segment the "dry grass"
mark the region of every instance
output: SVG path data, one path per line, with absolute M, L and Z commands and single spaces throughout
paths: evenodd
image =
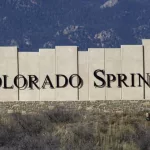
M 98 111 L 68 110 L 61 107 L 57 107 L 52 110 L 48 112 L 42 113 L 35 115 L 22 115 L 17 113 L 15 114 L 0 116 L 0 150 L 150 150 L 150 123 L 146 121 L 144 112 L 131 114 L 126 113 L 120 114 L 112 113 L 114 114 L 105 113 L 101 113 Z

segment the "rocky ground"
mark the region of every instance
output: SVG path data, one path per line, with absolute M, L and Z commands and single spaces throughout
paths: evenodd
M 98 101 L 94 102 L 7 102 L 1 103 L 0 111 L 1 109 L 0 122 L 0 150 L 21 150 L 23 149 L 28 150 L 95 150 L 150 150 L 150 145 L 149 141 L 150 137 L 150 122 L 146 120 L 145 113 L 149 111 L 150 102 L 146 101 Z

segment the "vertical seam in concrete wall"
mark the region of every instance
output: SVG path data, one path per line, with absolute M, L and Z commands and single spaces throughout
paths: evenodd
M 54 96 L 55 94 L 54 100 L 56 100 L 56 49 L 54 49 L 55 51 L 55 61 L 54 59 L 55 63 L 55 89 L 54 94 L 55 92 Z
M 18 102 L 20 99 L 20 93 L 19 86 L 20 88 L 19 79 L 19 48 L 17 48 L 17 68 L 18 80 Z
M 41 101 L 40 96 L 41 92 L 40 94 L 41 87 L 40 89 L 40 69 L 41 71 L 40 66 L 40 51 L 39 49 L 38 56 L 38 61 L 39 71 L 38 69 L 39 73 L 39 82 L 38 80 L 39 84 L 39 101 Z
M 88 57 L 87 55 L 88 59 L 88 100 L 90 100 L 89 95 L 89 48 L 88 50 Z
M 77 47 L 77 73 L 79 76 L 79 52 L 78 54 L 79 50 L 79 47 Z M 79 88 L 78 86 L 77 93 L 77 100 L 79 100 Z M 77 85 L 79 81 L 77 77 Z
M 89 99 L 89 53 L 87 51 L 87 61 L 88 73 L 87 72 L 88 78 L 88 101 Z
M 56 78 L 57 70 L 57 61 L 56 60 L 57 60 L 56 56 L 57 58 L 56 51 L 56 46 L 55 48 L 55 100 L 57 100 L 57 99 L 56 95 L 57 93 L 56 89 L 57 91 L 56 86 L 57 82 Z
M 106 53 L 105 52 L 105 47 L 104 50 L 104 71 L 106 71 L 105 59 L 107 59 L 105 57 Z M 105 89 L 105 99 L 103 100 L 106 100 L 106 86 L 104 87 Z M 106 80 L 106 72 L 105 73 L 105 82 Z
M 143 45 L 143 76 L 145 80 L 145 50 Z M 145 87 L 145 83 L 143 81 L 143 97 L 145 100 L 145 90 L 146 92 Z
M 122 73 L 122 68 L 123 66 L 122 61 L 123 63 L 122 58 L 123 60 L 122 55 L 122 48 L 120 48 L 120 59 L 121 63 L 120 61 L 121 65 L 121 75 Z M 121 101 L 122 99 L 122 86 L 121 88 Z

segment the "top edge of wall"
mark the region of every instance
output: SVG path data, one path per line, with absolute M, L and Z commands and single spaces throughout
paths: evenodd
M 150 39 L 142 39 L 142 44 L 150 44 Z
M 149 42 L 150 39 L 142 39 L 142 42 L 144 40 L 148 40 Z
M 80 46 L 72 45 L 64 45 L 60 46 L 62 45 L 56 46 L 53 48 L 41 48 L 37 50 L 32 51 L 30 50 L 20 50 L 19 46 L 15 45 L 17 46 L 0 46 L 1 50 L 3 48 L 14 48 L 18 49 L 19 52 L 39 52 L 41 50 L 52 50 L 58 47 L 66 47 L 66 48 L 70 47 L 74 47 L 78 49 L 78 51 L 86 52 L 87 51 L 91 50 L 92 49 L 99 50 L 103 49 L 101 50 L 108 49 L 113 49 L 111 50 L 115 49 L 119 49 L 118 47 L 116 48 L 96 48 L 92 47 L 94 48 L 89 48 L 85 50 L 86 49 L 82 50 L 84 49 L 80 50 L 79 47 Z M 119 48 L 125 47 L 133 47 L 146 45 L 150 45 L 150 39 L 140 39 L 142 40 L 142 44 L 140 45 L 120 45 L 122 46 Z
M 56 49 L 52 48 L 40 48 L 39 51 L 42 51 L 49 50 L 47 51 L 51 50 L 49 51 L 54 50 Z
M 32 53 L 36 53 L 40 51 L 19 51 L 19 53 L 23 53 L 27 52 Z
M 88 48 L 88 50 L 94 50 L 92 49 L 97 50 L 104 50 L 106 48 Z
M 105 48 L 103 49 L 110 50 L 117 50 L 115 49 L 119 50 L 122 48 Z
M 85 50 L 87 51 L 83 50 L 78 50 L 78 52 L 83 52 L 84 53 L 89 51 Z
M 0 46 L 0 48 L 17 48 L 18 50 L 18 47 L 16 46 Z
M 121 49 L 123 47 L 143 47 L 143 45 L 121 45 Z
M 78 46 L 55 46 L 55 48 L 63 47 L 63 48 L 67 47 L 68 48 L 74 47 L 78 48 Z

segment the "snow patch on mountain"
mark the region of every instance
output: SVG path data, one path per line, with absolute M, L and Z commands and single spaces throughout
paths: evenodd
M 56 44 L 52 41 L 46 41 L 48 42 L 44 43 L 43 47 L 46 48 L 51 48 L 55 47 L 54 44 Z
M 10 42 L 10 46 L 18 46 L 19 48 L 19 46 L 18 42 L 14 39 L 11 39 Z
M 118 41 L 120 41 L 121 40 L 119 36 L 115 33 L 115 32 L 112 28 L 107 30 L 102 30 L 102 31 L 96 34 L 95 34 L 94 38 L 97 42 L 96 46 L 97 44 L 97 46 L 106 47 L 109 45 L 111 45 L 111 47 L 115 47 L 113 46 L 118 45 Z
M 24 42 L 27 46 L 32 45 L 32 43 L 30 39 L 26 37 L 24 38 Z
M 102 9 L 109 7 L 109 8 L 114 6 L 120 1 L 118 0 L 109 0 L 107 1 L 102 5 L 99 7 Z
M 104 41 L 110 39 L 113 33 L 113 30 L 111 29 L 107 31 L 104 30 L 99 33 L 95 34 L 94 39 L 99 39 L 100 41 Z
M 78 27 L 78 26 L 71 25 L 67 27 L 63 30 L 63 34 L 66 35 L 71 33 L 77 31 Z

